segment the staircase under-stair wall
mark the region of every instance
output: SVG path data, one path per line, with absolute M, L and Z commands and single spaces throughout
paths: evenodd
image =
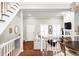
M 20 46 L 21 46 L 21 39 L 23 39 L 21 38 L 21 15 L 20 15 L 20 6 L 19 3 L 15 3 L 14 2 L 13 3 L 11 2 L 9 3 L 10 5 L 8 10 L 7 9 L 6 12 L 1 14 L 1 16 L 2 18 L 0 19 L 0 56 L 16 56 L 16 55 L 19 55 L 20 52 Z M 5 2 L 6 3 L 6 2 Z M 18 29 L 18 30 L 17 29 Z M 17 31 L 16 31 L 17 30 Z

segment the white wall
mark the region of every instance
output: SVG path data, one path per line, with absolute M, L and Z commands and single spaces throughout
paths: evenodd
M 15 26 L 17 25 L 19 27 L 19 31 L 18 31 L 20 35 L 20 29 L 21 25 L 20 18 L 20 13 L 18 11 L 18 13 L 8 26 L 5 30 L 0 37 L 0 44 L 10 40 L 16 37 L 16 35 L 14 31 Z M 9 28 L 12 28 L 12 33 L 9 33 Z
M 68 11 L 70 12 L 66 11 L 68 12 L 65 12 L 64 17 L 64 22 L 72 22 L 73 20 L 73 18 L 72 20 L 73 16 L 72 12 Z
M 79 32 L 79 12 L 76 12 L 75 15 L 75 21 L 74 19 L 75 25 L 75 31 L 78 32 Z
M 1 2 L 0 4 L 0 20 L 1 18 Z
M 29 34 L 25 33 L 30 31 L 31 30 L 27 30 L 27 28 L 30 29 L 29 27 L 26 27 L 26 25 L 31 24 L 31 25 L 35 25 L 35 32 L 40 32 L 40 25 L 42 24 L 46 24 L 50 25 L 57 24 L 62 26 L 62 22 L 63 22 L 61 18 L 59 17 L 54 17 L 46 19 L 44 18 L 42 18 L 38 19 L 40 18 L 37 19 L 33 17 L 27 17 L 27 19 L 24 19 L 24 39 L 26 40 L 30 40 L 26 38 L 28 37 L 26 36 L 31 37 L 27 35 Z M 33 35 L 33 33 L 30 33 L 30 35 Z M 31 31 L 32 29 L 33 29 L 32 27 Z
M 74 12 L 72 11 L 67 11 L 66 13 L 65 11 L 64 18 L 64 22 L 62 23 L 72 22 L 71 23 L 71 30 L 64 29 L 64 36 L 66 34 L 65 31 L 71 32 L 71 35 L 75 34 L 74 33 Z M 63 28 L 66 28 L 64 27 L 65 25 L 64 23 L 63 26 Z

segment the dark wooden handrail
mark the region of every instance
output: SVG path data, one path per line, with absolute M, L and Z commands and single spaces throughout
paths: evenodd
M 16 4 L 19 6 L 20 6 L 17 2 Z
M 7 10 L 8 12 L 13 13 L 11 10 Z
M 10 7 L 14 10 L 17 10 L 13 7 Z
M 5 20 L 2 20 L 0 19 L 1 22 L 5 22 Z
M 15 6 L 17 8 L 19 7 L 15 5 L 12 6 Z
M 4 15 L 8 17 L 10 17 L 10 16 L 6 14 L 2 14 L 2 17 Z

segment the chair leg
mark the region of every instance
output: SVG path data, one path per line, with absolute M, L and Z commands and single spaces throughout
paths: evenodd
M 66 56 L 66 52 L 65 45 L 63 46 L 64 48 L 64 56 Z

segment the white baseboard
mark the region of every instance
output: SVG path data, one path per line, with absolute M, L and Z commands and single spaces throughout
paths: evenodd
M 23 40 L 26 41 L 28 40 Z
M 24 39 L 23 41 L 35 41 L 33 40 L 28 40 Z
M 19 56 L 21 52 L 22 51 L 19 51 L 16 56 Z
M 23 50 L 22 48 L 21 52 L 25 51 Z
M 16 56 L 19 56 L 22 51 L 23 53 L 23 50 L 20 50 L 17 54 Z

